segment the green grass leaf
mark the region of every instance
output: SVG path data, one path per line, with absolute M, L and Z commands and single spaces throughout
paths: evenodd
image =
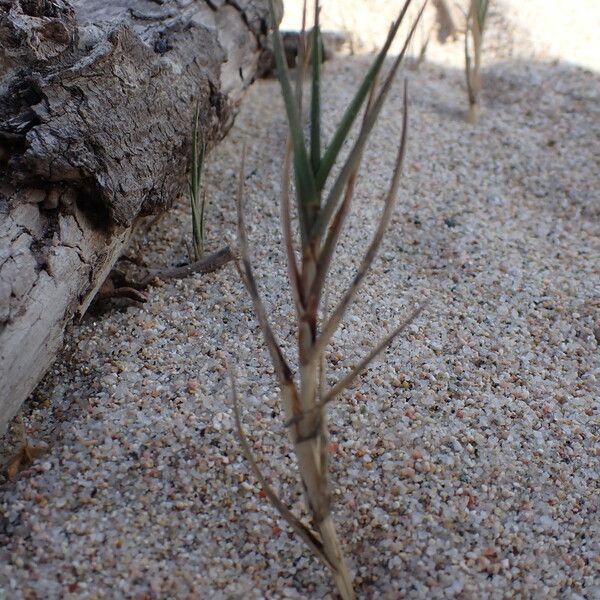
M 321 158 L 321 113 L 320 100 L 321 92 L 320 88 L 322 53 L 322 43 L 320 29 L 318 19 L 318 12 L 319 8 L 317 2 L 315 18 L 315 24 L 312 35 L 312 82 L 311 105 L 311 161 L 313 172 L 318 174 Z
M 205 155 L 205 142 L 199 124 L 199 111 L 197 107 L 194 116 L 192 131 L 191 174 L 189 184 L 189 189 L 192 219 L 192 229 L 194 256 L 195 261 L 200 259 L 204 251 L 204 216 L 206 199 L 206 195 L 201 193 L 203 164 Z
M 475 12 L 480 32 L 483 32 L 489 6 L 489 0 L 473 0 Z
M 332 188 L 311 232 L 311 236 L 317 239 L 321 238 L 336 208 L 348 181 L 359 162 L 366 143 L 382 109 L 386 98 L 398 69 L 406 53 L 408 46 L 423 13 L 426 3 L 424 3 L 406 39 L 401 51 L 395 60 L 369 112 L 366 116 L 358 137 Z
M 278 76 L 284 100 L 292 142 L 294 157 L 294 166 L 298 191 L 299 206 L 298 207 L 301 219 L 301 229 L 303 244 L 307 241 L 310 224 L 307 221 L 308 207 L 314 204 L 317 197 L 317 191 L 313 174 L 306 149 L 296 99 L 291 86 L 282 41 L 277 22 L 272 0 L 268 0 L 274 24 L 273 39 L 273 44 Z
M 337 128 L 335 133 L 324 154 L 316 178 L 316 185 L 319 190 L 323 189 L 332 168 L 355 120 L 361 109 L 372 85 L 379 73 L 392 43 L 396 35 L 400 25 L 412 1 L 406 0 L 404 5 L 397 19 L 392 26 L 385 43 L 373 64 L 368 71 L 360 86 L 345 112 Z

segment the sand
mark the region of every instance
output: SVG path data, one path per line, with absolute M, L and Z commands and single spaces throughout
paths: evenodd
M 405 70 L 411 97 L 409 148 L 396 214 L 374 269 L 327 354 L 332 384 L 424 296 L 429 308 L 330 411 L 334 513 L 361 598 L 592 599 L 600 597 L 600 400 L 600 74 L 579 37 L 600 14 L 594 2 L 583 15 L 573 3 L 560 1 L 540 14 L 514 10 L 512 31 L 530 31 L 529 39 L 491 48 L 485 71 L 483 113 L 477 126 L 465 124 L 464 74 L 458 68 L 461 44 L 430 49 L 432 58 L 417 71 Z M 216 598 L 333 598 L 329 577 L 268 504 L 241 453 L 235 433 L 224 362 L 234 363 L 244 407 L 244 421 L 261 464 L 284 500 L 301 513 L 301 495 L 269 361 L 249 301 L 232 265 L 222 271 L 152 288 L 148 304 L 86 317 L 69 329 L 65 351 L 25 407 L 23 419 L 33 443 L 46 442 L 49 452 L 0 489 L 0 598 Z M 241 144 L 249 142 L 245 200 L 260 288 L 285 351 L 293 357 L 294 334 L 279 227 L 278 192 L 286 127 L 276 81 L 261 81 L 249 91 L 233 131 L 209 159 L 208 249 L 235 240 L 234 198 Z M 376 224 L 399 137 L 402 81 L 400 77 L 367 153 L 355 204 L 330 282 L 331 304 L 345 288 Z M 186 199 L 148 232 L 140 232 L 130 251 L 153 265 L 170 265 L 183 259 L 190 228 Z M 369 58 L 354 55 L 326 64 L 325 121 L 336 122 Z M 547 50 L 541 20 L 558 24 L 561 9 L 573 28 Z M 493 19 L 490 40 L 503 40 L 506 20 Z

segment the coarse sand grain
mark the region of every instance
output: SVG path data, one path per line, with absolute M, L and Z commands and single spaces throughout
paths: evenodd
M 350 280 L 381 209 L 400 133 L 402 77 L 408 76 L 410 93 L 409 149 L 396 213 L 375 268 L 328 351 L 329 379 L 332 384 L 421 299 L 429 297 L 429 308 L 330 411 L 332 480 L 335 517 L 361 598 L 465 599 L 600 599 L 600 197 L 600 73 L 585 63 L 511 49 L 510 57 L 498 52 L 485 65 L 483 111 L 476 127 L 465 123 L 464 73 L 451 62 L 428 60 L 417 71 L 403 70 L 367 151 L 355 202 L 329 283 L 332 304 Z M 269 360 L 246 294 L 232 265 L 221 271 L 153 287 L 147 304 L 87 317 L 69 328 L 63 353 L 23 410 L 30 439 L 48 443 L 48 453 L 0 489 L 0 598 L 5 600 L 76 598 L 195 599 L 332 598 L 329 577 L 263 497 L 236 440 L 224 363 L 235 364 L 243 403 L 243 418 L 259 461 L 283 499 L 301 515 L 302 499 Z M 260 81 L 249 90 L 232 133 L 209 157 L 208 249 L 235 238 L 234 198 L 242 143 L 247 140 L 246 207 L 259 285 L 284 350 L 292 356 L 295 335 L 279 227 L 278 194 L 286 125 L 276 81 Z M 149 231 L 140 232 L 129 250 L 155 266 L 183 261 L 191 224 L 184 200 Z M 359 54 L 325 64 L 324 122 L 331 131 L 370 59 Z M 588 2 L 591 16 L 577 14 L 576 2 L 546 2 L 549 23 L 564 17 L 585 29 L 600 13 L 598 4 Z M 521 31 L 539 24 L 515 9 Z M 501 38 L 503 20 L 492 20 L 489 39 Z M 447 47 L 459 64 L 460 44 Z M 579 49 L 575 26 L 567 37 Z

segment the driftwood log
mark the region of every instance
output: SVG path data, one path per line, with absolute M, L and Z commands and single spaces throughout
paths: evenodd
M 204 138 L 211 144 L 222 138 L 230 126 L 244 90 L 264 68 L 269 21 L 268 0 L 0 0 L 0 434 L 51 364 L 61 346 L 66 324 L 86 310 L 128 241 L 133 228 L 143 217 L 165 211 L 184 187 L 193 112 L 198 106 Z M 281 0 L 276 3 L 281 18 Z

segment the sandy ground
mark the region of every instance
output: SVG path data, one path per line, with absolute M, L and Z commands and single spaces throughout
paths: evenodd
M 367 349 L 426 295 L 430 308 L 330 412 L 335 515 L 361 598 L 458 598 L 597 599 L 600 595 L 600 360 L 600 73 L 577 65 L 591 49 L 572 31 L 554 52 L 514 42 L 505 56 L 497 49 L 486 67 L 484 109 L 479 125 L 466 126 L 463 75 L 457 68 L 460 43 L 446 48 L 446 58 L 403 73 L 410 79 L 410 146 L 397 211 L 372 275 L 335 339 L 328 357 L 330 383 L 336 381 Z M 153 288 L 148 304 L 88 317 L 70 329 L 64 353 L 25 407 L 24 419 L 32 440 L 48 443 L 50 452 L 0 489 L 0 599 L 41 598 L 326 598 L 331 591 L 329 578 L 268 505 L 242 456 L 234 430 L 223 361 L 235 363 L 244 405 L 244 419 L 262 465 L 285 501 L 301 512 L 301 497 L 269 362 L 246 295 L 232 266 L 220 272 Z M 208 216 L 210 250 L 235 237 L 233 201 L 241 144 L 248 140 L 247 209 L 260 287 L 285 350 L 292 350 L 294 337 L 280 239 L 277 197 L 285 128 L 276 82 L 265 80 L 250 90 L 231 136 L 211 155 L 208 171 L 211 203 Z M 364 173 L 331 282 L 331 303 L 350 279 L 376 221 L 400 134 L 400 79 L 367 153 Z M 188 206 L 184 203 L 133 244 L 131 251 L 152 264 L 172 264 L 184 258 L 183 242 L 189 234 Z M 368 61 L 358 55 L 327 64 L 326 122 L 335 123 Z M 585 16 L 565 1 L 545 10 L 548 24 L 560 22 L 559 13 L 585 33 L 600 11 Z M 539 19 L 526 16 L 519 13 L 519 31 L 539 31 Z M 497 18 L 489 39 L 501 39 L 506 32 Z M 556 62 L 571 41 L 576 59 Z

